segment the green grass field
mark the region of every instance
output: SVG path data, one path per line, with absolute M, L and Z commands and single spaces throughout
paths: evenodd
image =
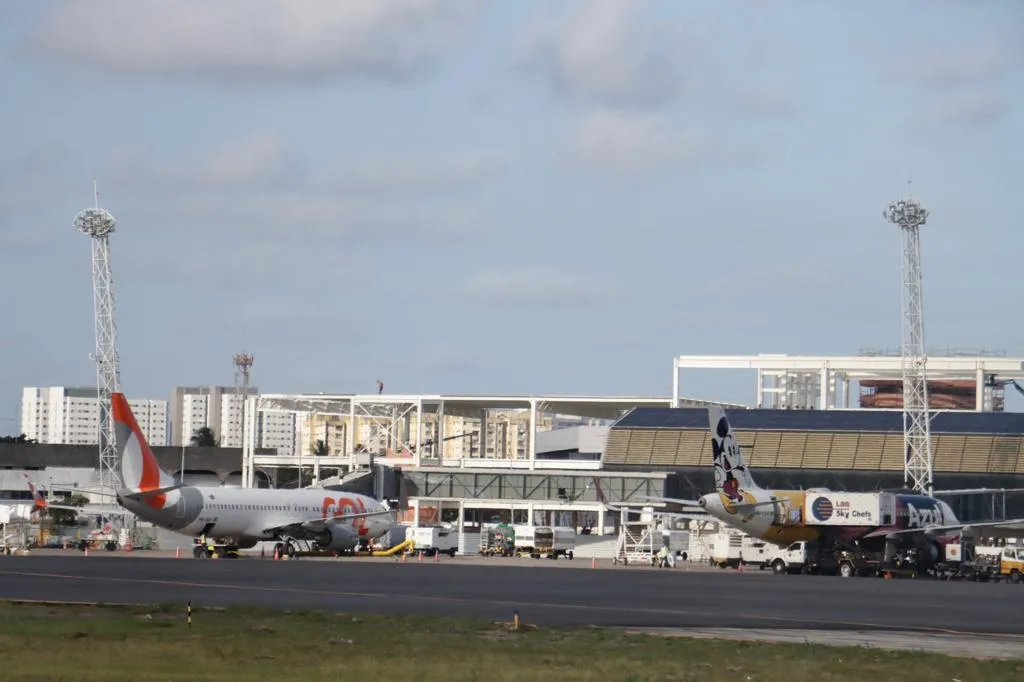
M 96 680 L 105 682 L 155 680 L 297 680 L 436 682 L 469 681 L 626 681 L 779 682 L 870 680 L 991 682 L 1024 679 L 1024 662 L 982 661 L 856 648 L 745 643 L 625 634 L 608 630 L 524 628 L 514 633 L 506 624 L 427 617 L 385 617 L 240 608 L 194 611 L 191 628 L 187 623 L 185 606 L 117 607 L 0 603 L 0 681 Z

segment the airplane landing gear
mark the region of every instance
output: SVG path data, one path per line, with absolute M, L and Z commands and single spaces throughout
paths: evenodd
M 290 558 L 295 558 L 296 549 L 295 544 L 291 539 L 287 539 L 283 542 L 279 542 L 275 544 L 275 553 L 278 557 L 282 558 L 286 556 Z

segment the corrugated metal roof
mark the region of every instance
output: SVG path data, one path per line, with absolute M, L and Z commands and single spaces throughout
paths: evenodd
M 727 411 L 729 420 L 736 430 L 848 431 L 857 432 L 903 432 L 902 412 L 866 410 L 800 410 L 750 409 Z M 956 412 L 943 412 L 935 415 L 931 423 L 931 432 L 965 434 L 1001 434 L 1024 435 L 1024 413 Z M 696 408 L 636 408 L 614 424 L 612 428 L 649 429 L 708 429 L 707 410 Z

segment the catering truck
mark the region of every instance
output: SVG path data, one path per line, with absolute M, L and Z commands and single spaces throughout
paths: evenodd
M 893 493 L 823 492 L 814 492 L 806 495 L 804 503 L 803 517 L 807 526 L 853 526 L 878 527 L 891 525 L 895 517 L 896 499 Z
M 515 533 L 514 543 L 517 554 L 529 556 L 536 559 L 545 556 L 553 560 L 563 556 L 573 560 L 576 532 L 574 528 L 557 526 L 538 526 L 518 525 L 514 527 Z

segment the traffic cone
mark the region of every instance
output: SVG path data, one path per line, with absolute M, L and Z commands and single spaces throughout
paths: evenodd
M 83 556 L 87 557 L 88 555 L 88 547 L 87 545 L 84 549 L 84 553 Z
M 418 555 L 418 561 L 421 562 L 423 561 L 423 552 L 419 552 Z
M 435 552 L 434 556 L 434 560 L 433 563 L 440 563 L 440 552 Z
M 280 553 L 279 548 L 275 546 L 274 553 L 274 557 L 273 555 L 274 560 L 279 560 L 280 558 Z
M 597 568 L 597 562 L 596 557 L 592 557 L 591 566 L 591 568 Z
M 177 548 L 176 546 L 175 557 L 176 558 L 180 558 L 180 546 L 178 546 Z
M 744 564 L 741 562 L 740 561 L 738 568 L 739 573 L 743 573 L 744 571 Z

